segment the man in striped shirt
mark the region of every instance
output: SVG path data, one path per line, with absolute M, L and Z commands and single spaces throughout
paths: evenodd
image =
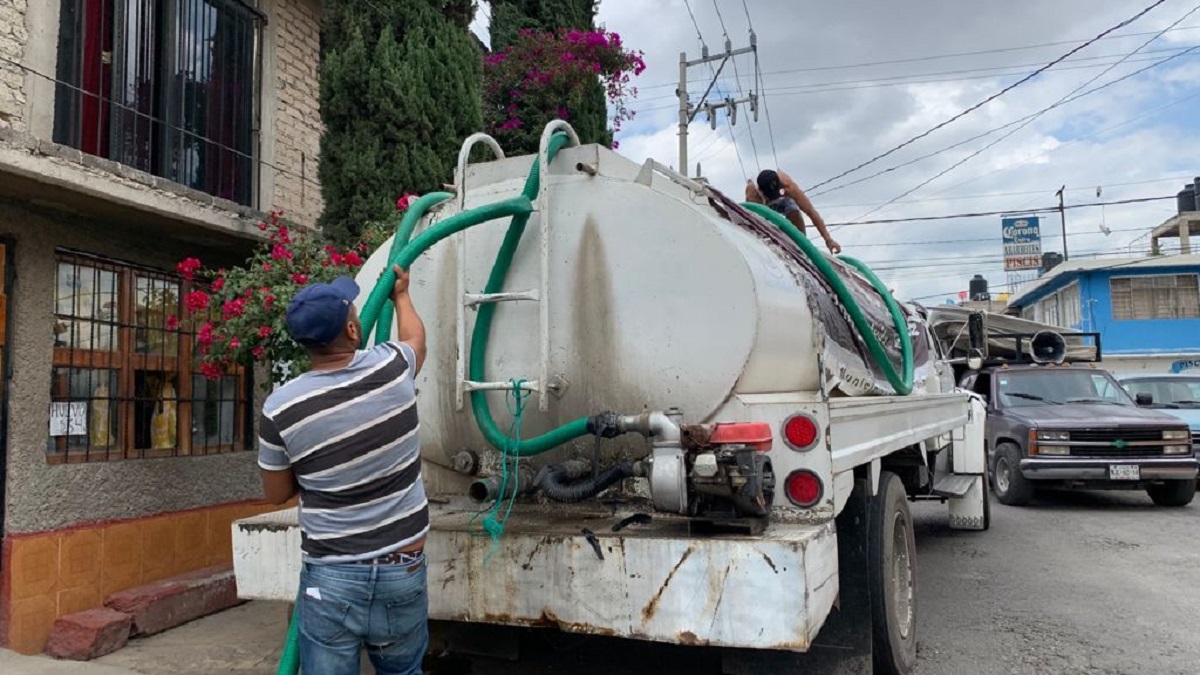
M 426 583 L 423 546 L 429 527 L 428 506 L 422 481 L 415 380 L 426 353 L 424 327 L 408 294 L 408 273 L 395 266 L 397 278 L 392 295 L 396 310 L 398 339 L 361 351 L 362 327 L 353 303 L 360 289 L 346 276 L 327 284 L 313 284 L 301 290 L 287 308 L 288 333 L 311 356 L 311 369 L 273 392 L 265 402 L 260 420 L 259 459 L 266 498 L 273 503 L 283 503 L 299 493 L 302 565 L 298 600 L 301 670 L 316 675 L 358 674 L 363 646 L 379 675 L 418 675 L 428 640 Z

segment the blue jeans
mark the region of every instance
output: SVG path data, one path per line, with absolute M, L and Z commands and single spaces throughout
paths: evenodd
M 298 599 L 300 622 L 299 649 L 302 675 L 359 675 L 361 667 L 361 650 L 365 644 L 368 656 L 378 675 L 421 675 L 423 658 L 428 644 L 428 603 L 425 559 L 409 565 L 336 565 L 302 564 Z

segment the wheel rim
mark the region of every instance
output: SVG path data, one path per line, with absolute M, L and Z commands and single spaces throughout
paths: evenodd
M 1010 468 L 1006 459 L 1002 458 L 997 460 L 995 475 L 995 479 L 997 491 L 1001 493 L 1007 493 L 1009 488 L 1010 480 Z
M 893 554 L 891 575 L 892 579 L 893 613 L 901 638 L 907 640 L 912 629 L 913 622 L 915 590 L 913 580 L 912 562 L 909 548 L 908 523 L 903 514 L 898 512 L 894 517 L 892 550 Z

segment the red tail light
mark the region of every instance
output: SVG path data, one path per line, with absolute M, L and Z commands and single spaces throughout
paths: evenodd
M 819 437 L 819 430 L 815 421 L 812 417 L 802 413 L 798 413 L 786 419 L 783 426 L 783 438 L 792 450 L 805 451 L 812 449 L 816 444 Z
M 717 445 L 728 444 L 746 445 L 757 451 L 766 452 L 772 448 L 772 432 L 769 423 L 752 422 L 750 423 L 717 423 L 710 438 L 710 442 Z
M 801 469 L 789 474 L 785 482 L 785 491 L 789 500 L 797 506 L 806 508 L 818 504 L 823 494 L 823 486 L 816 474 L 809 470 Z

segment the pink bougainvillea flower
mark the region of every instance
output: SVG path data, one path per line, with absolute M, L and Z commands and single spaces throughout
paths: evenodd
M 179 325 L 179 321 L 177 315 L 170 315 L 166 317 L 165 324 L 165 329 L 168 331 L 174 331 L 178 330 Z
M 207 308 L 210 301 L 210 296 L 203 291 L 192 291 L 185 295 L 184 299 L 186 307 L 192 312 L 198 312 Z

